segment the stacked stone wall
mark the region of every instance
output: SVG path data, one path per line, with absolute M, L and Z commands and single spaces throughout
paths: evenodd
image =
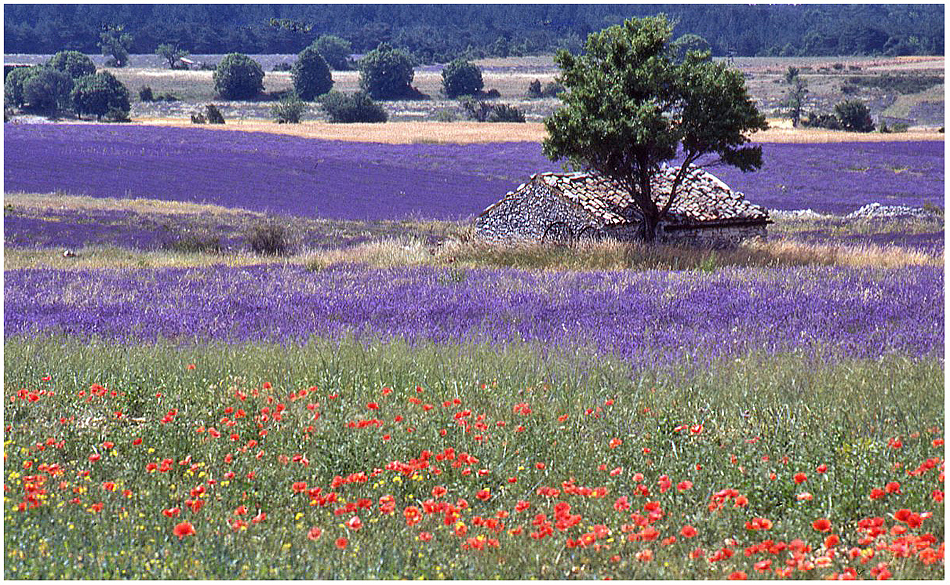
M 545 187 L 532 183 L 508 196 L 475 220 L 475 237 L 481 240 L 503 243 L 512 243 L 520 241 L 540 241 L 546 239 L 561 240 L 563 233 L 575 237 L 582 232 L 599 228 L 591 217 L 553 194 Z

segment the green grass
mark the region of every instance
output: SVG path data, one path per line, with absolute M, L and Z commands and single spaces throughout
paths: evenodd
M 532 345 L 448 345 L 314 340 L 307 345 L 129 345 L 50 339 L 6 339 L 4 360 L 5 578 L 596 578 L 722 578 L 739 569 L 754 577 L 753 562 L 772 557 L 779 568 L 791 553 L 744 555 L 743 550 L 766 539 L 788 542 L 798 537 L 813 548 L 802 560 L 821 558 L 823 537 L 810 524 L 826 516 L 842 540 L 830 565 L 793 573 L 817 579 L 850 565 L 864 578 L 881 561 L 898 578 L 943 578 L 943 567 L 879 550 L 867 565 L 847 557 L 848 549 L 873 550 L 854 529 L 863 517 L 883 517 L 889 530 L 896 509 L 934 513 L 909 534 L 932 533 L 942 545 L 944 504 L 933 501 L 939 469 L 908 477 L 907 471 L 944 452 L 930 443 L 943 435 L 943 363 L 890 356 L 879 360 L 836 359 L 828 355 L 749 355 L 692 373 L 631 372 L 621 361 L 580 351 L 567 356 Z M 440 501 L 469 504 L 447 525 L 443 513 L 424 516 L 419 525 L 407 526 L 402 509 L 431 498 L 436 484 L 448 489 Z M 536 513 L 551 517 L 556 501 L 568 502 L 581 523 L 539 540 L 530 537 Z M 65 473 L 48 479 L 40 507 L 18 512 L 26 480 L 42 464 L 58 463 Z M 628 541 L 632 513 L 644 514 L 646 501 L 658 501 L 664 514 L 651 524 L 660 534 L 656 541 Z M 340 494 L 336 504 L 312 506 L 290 487 L 298 481 Z M 748 506 L 709 510 L 711 495 L 729 487 L 748 498 Z M 430 468 L 404 474 L 386 468 L 391 461 L 407 462 L 430 450 Z M 603 498 L 563 493 L 565 481 L 610 490 Z M 479 459 L 456 467 L 435 457 L 448 446 Z M 611 531 L 586 548 L 565 546 L 597 525 Z M 699 546 L 708 557 L 725 546 L 736 554 L 716 562 L 688 557 Z M 902 493 L 871 501 L 869 492 L 897 480 Z M 463 549 L 466 538 L 497 538 L 498 548 Z M 509 513 L 498 533 L 477 522 L 503 510 Z M 369 473 L 368 481 L 331 488 L 333 477 Z M 204 482 L 201 510 L 188 510 L 189 490 Z M 775 522 L 769 531 L 748 531 L 743 525 L 755 516 Z M 179 540 L 171 529 L 187 519 L 197 532 Z M 173 459 L 169 472 L 146 472 L 147 463 Z M 346 502 L 371 499 L 370 510 L 345 511 Z M 383 420 L 383 427 L 348 428 L 348 421 Z M 391 517 L 378 508 L 384 495 L 396 500 Z M 627 496 L 632 508 L 623 512 L 613 509 L 619 496 Z M 667 474 L 675 487 L 661 494 L 657 481 Z M 357 515 L 365 525 L 357 533 L 343 523 Z M 695 539 L 678 536 L 685 523 L 699 530 Z M 555 498 L 537 495 L 542 485 L 563 491 Z M 87 402 L 91 385 L 100 383 L 107 391 Z M 312 525 L 324 530 L 315 542 L 305 536 Z M 650 497 L 633 495 L 639 483 L 650 489 Z M 161 514 L 174 506 L 182 509 L 177 519 Z M 333 544 L 342 535 L 350 540 L 344 551 Z M 234 531 L 227 523 L 239 518 L 248 524 Z M 689 479 L 693 487 L 680 493 L 675 485 Z M 259 510 L 268 513 L 263 523 L 250 522 Z M 281 422 L 272 418 L 278 403 L 284 405 Z M 514 510 L 519 499 L 532 504 L 527 511 Z M 296 454 L 308 457 L 309 467 L 291 460 Z M 799 486 L 792 479 L 801 471 L 809 478 Z M 429 543 L 416 538 L 423 530 L 434 535 Z M 904 443 L 900 450 L 887 445 L 895 436 Z M 814 499 L 800 502 L 795 496 L 806 490 Z M 245 517 L 232 514 L 242 504 L 250 510 Z M 699 434 L 677 427 L 702 424 Z M 108 480 L 118 485 L 115 493 L 102 489 Z M 213 426 L 224 434 L 214 439 L 206 431 Z M 170 409 L 178 410 L 172 421 L 161 423 Z M 98 463 L 87 460 L 94 451 L 104 455 Z M 477 498 L 481 489 L 490 489 L 487 502 Z M 886 534 L 878 539 L 890 545 L 896 537 Z M 248 411 L 241 419 L 226 407 Z M 636 560 L 648 548 L 653 560 Z M 456 536 L 459 521 L 469 532 Z

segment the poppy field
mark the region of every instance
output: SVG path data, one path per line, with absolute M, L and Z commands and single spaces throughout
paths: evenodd
M 904 357 L 819 359 L 806 354 L 763 354 L 719 361 L 704 375 L 674 377 L 645 369 L 634 375 L 624 362 L 587 352 L 552 352 L 537 344 L 421 343 L 315 339 L 305 344 L 128 345 L 42 337 L 7 339 L 5 362 L 5 576 L 9 578 L 861 578 L 942 578 L 944 571 L 944 444 L 942 422 L 942 363 Z

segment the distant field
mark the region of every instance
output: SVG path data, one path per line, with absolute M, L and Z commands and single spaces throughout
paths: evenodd
M 7 125 L 4 136 L 4 179 L 6 192 L 52 193 L 128 198 L 139 197 L 239 207 L 253 211 L 335 219 L 382 220 L 417 218 L 458 220 L 478 213 L 538 172 L 559 170 L 559 166 L 545 158 L 537 142 L 497 142 L 465 145 L 418 142 L 409 145 L 319 140 L 259 132 L 225 132 L 196 128 L 78 124 Z M 765 143 L 763 170 L 744 174 L 731 167 L 716 167 L 714 173 L 753 202 L 774 209 L 811 209 L 827 213 L 848 213 L 868 203 L 942 206 L 944 193 L 944 143 L 935 141 L 909 142 L 850 142 L 819 144 Z
M 941 56 L 927 57 L 739 57 L 729 61 L 745 74 L 750 94 L 767 116 L 779 116 L 787 89 L 782 77 L 789 66 L 799 67 L 809 89 L 805 111 L 830 112 L 834 104 L 846 98 L 860 99 L 868 103 L 875 118 L 884 115 L 891 121 L 934 128 L 944 125 L 944 93 L 928 89 L 911 95 L 874 88 L 852 88 L 845 93 L 848 78 L 852 76 L 943 76 L 945 59 Z M 213 93 L 212 71 L 172 71 L 164 68 L 162 60 L 155 55 L 133 55 L 127 68 L 110 70 L 137 96 L 138 89 L 148 84 L 155 93 L 172 93 L 183 101 L 172 103 L 143 103 L 133 100 L 133 117 L 175 117 L 187 120 L 196 105 L 213 101 L 221 105 L 226 119 L 253 118 L 271 119 L 269 100 L 221 103 Z M 558 106 L 557 99 L 529 99 L 525 97 L 528 86 L 534 78 L 544 83 L 554 80 L 558 72 L 551 55 L 485 59 L 475 61 L 482 68 L 486 89 L 498 89 L 502 100 L 524 110 L 529 121 L 540 121 Z M 441 96 L 441 65 L 416 67 L 413 85 L 430 99 L 419 101 L 387 101 L 384 105 L 393 121 L 430 121 L 446 115 L 463 117 L 457 102 Z M 273 94 L 291 88 L 290 73 L 271 70 L 276 64 L 294 62 L 296 55 L 252 55 L 265 69 L 264 90 Z M 350 92 L 358 90 L 358 71 L 334 71 L 335 90 Z M 5 55 L 6 63 L 41 63 L 49 57 L 39 55 Z M 222 55 L 194 55 L 196 61 L 217 64 Z M 322 113 L 316 108 L 306 119 L 323 119 Z M 92 59 L 101 65 L 103 57 L 95 54 Z

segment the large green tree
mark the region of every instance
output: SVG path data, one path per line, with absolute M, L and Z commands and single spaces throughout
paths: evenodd
M 588 36 L 583 55 L 575 56 L 560 50 L 554 59 L 561 69 L 559 80 L 568 90 L 558 96 L 564 104 L 544 121 L 549 135 L 543 142 L 544 153 L 553 160 L 567 159 L 571 163 L 594 170 L 617 181 L 632 195 L 631 209 L 624 211 L 640 219 L 643 239 L 655 242 L 658 224 L 667 215 L 689 166 L 706 155 L 718 155 L 717 161 L 749 171 L 762 167 L 761 147 L 748 145 L 748 133 L 768 128 L 765 119 L 748 96 L 742 73 L 709 59 L 708 54 L 690 53 L 679 63 L 671 47 L 672 24 L 663 16 L 629 20 Z M 668 199 L 661 208 L 652 194 L 651 179 L 664 163 L 678 157 L 678 148 L 681 165 Z
M 111 74 L 107 71 L 101 71 L 94 74 L 86 75 L 76 80 L 70 95 L 76 115 L 91 114 L 100 119 L 105 115 L 114 112 L 126 117 L 130 109 L 130 97 L 128 89 Z
M 258 63 L 246 55 L 238 53 L 230 53 L 221 60 L 213 74 L 214 89 L 219 96 L 228 100 L 238 100 L 254 98 L 263 91 L 263 84 L 264 72 Z
M 315 46 L 311 45 L 299 53 L 296 62 L 292 65 L 291 74 L 293 82 L 294 91 L 299 98 L 306 101 L 312 100 L 316 97 L 327 93 L 332 89 L 333 83 L 330 69 L 326 61 Z
M 386 43 L 382 43 L 375 49 L 363 57 L 359 62 L 360 76 L 360 88 L 375 99 L 397 99 L 411 93 L 412 89 L 410 85 L 414 75 L 412 61 L 405 52 L 394 48 Z

